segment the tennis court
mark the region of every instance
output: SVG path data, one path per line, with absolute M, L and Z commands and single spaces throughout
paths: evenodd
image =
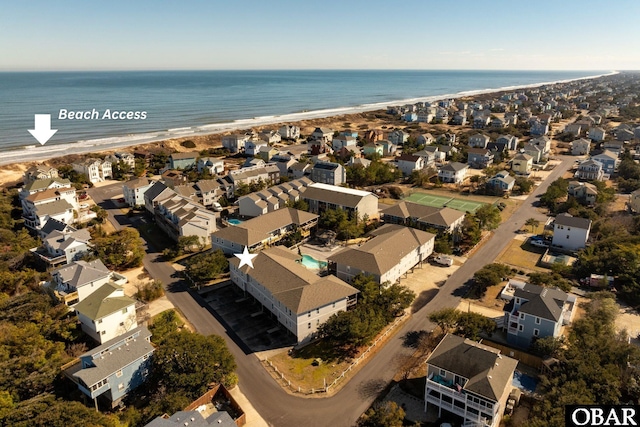
M 446 204 L 455 199 L 446 197 L 426 194 L 424 193 L 416 192 L 405 198 L 405 200 L 427 206 L 436 207 L 442 207 L 446 206 Z
M 436 207 L 447 207 L 461 211 L 472 213 L 474 212 L 485 203 L 461 199 L 451 198 L 443 196 L 438 196 L 415 191 L 414 193 L 405 198 L 405 200 L 427 206 Z

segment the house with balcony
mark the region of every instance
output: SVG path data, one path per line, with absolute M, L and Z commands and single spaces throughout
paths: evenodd
M 553 228 L 554 232 L 552 242 L 552 247 L 568 251 L 576 251 L 585 248 L 589 235 L 592 222 L 590 219 L 575 217 L 567 213 L 558 214 L 553 223 Z
M 601 181 L 607 179 L 608 174 L 606 178 L 605 175 L 602 164 L 600 162 L 593 159 L 589 159 L 582 162 L 578 165 L 578 169 L 575 175 L 576 178 L 580 180 L 585 180 L 589 181 L 594 180 Z
M 105 157 L 105 160 L 111 162 L 112 166 L 120 163 L 121 161 L 125 165 L 129 167 L 132 172 L 135 167 L 135 158 L 133 154 L 124 152 L 117 152 L 112 154 Z
M 486 188 L 493 194 L 500 194 L 510 192 L 513 188 L 515 184 L 515 178 L 508 173 L 508 172 L 503 170 L 497 173 L 486 182 Z
M 80 258 L 89 251 L 91 244 L 90 245 L 91 235 L 87 229 L 83 229 L 77 230 L 70 226 L 66 226 L 62 230 L 54 229 L 43 238 L 41 247 L 30 249 L 35 257 L 44 263 L 48 267 L 56 267 L 61 265 L 68 264 Z
M 135 307 L 136 301 L 124 294 L 124 288 L 108 281 L 73 307 L 77 315 L 83 331 L 98 343 L 103 344 L 137 327 L 136 311 Z
M 78 163 L 72 163 L 73 169 L 78 173 L 86 175 L 89 181 L 92 183 L 102 182 L 112 178 L 112 164 L 109 160 L 105 160 L 90 158 Z
M 434 234 L 416 229 L 395 224 L 387 224 L 371 232 L 372 239 L 357 247 L 348 247 L 343 250 L 332 255 L 327 259 L 329 263 L 329 270 L 334 271 L 337 277 L 347 282 L 351 282 L 353 277 L 361 273 L 372 276 L 378 284 L 392 284 L 398 282 L 402 276 L 419 264 L 423 263 L 433 253 L 435 238 Z
M 442 232 L 452 233 L 463 224 L 465 213 L 457 210 L 446 207 L 441 208 L 428 206 L 410 202 L 402 201 L 381 211 L 381 215 L 384 222 L 390 224 L 398 224 L 411 227 L 426 228 L 432 228 Z
M 230 135 L 224 136 L 223 135 L 221 143 L 223 148 L 227 148 L 231 154 L 236 153 L 244 150 L 246 142 L 250 140 L 252 136 L 245 134 L 234 134 Z
M 74 212 L 78 207 L 77 202 L 76 193 L 74 188 L 60 187 L 32 193 L 21 200 L 24 222 L 25 226 L 32 230 L 38 231 L 43 228 L 46 223 L 52 219 L 62 222 L 69 225 L 75 221 Z
M 370 219 L 378 218 L 378 197 L 374 194 L 370 192 L 331 185 L 319 183 L 315 183 L 308 186 L 302 194 L 302 199 L 308 203 L 310 212 L 320 215 L 320 214 L 328 209 L 340 209 L 346 211 L 352 217 L 356 215 L 359 219 L 363 219 L 365 216 Z
M 571 155 L 585 155 L 589 154 L 591 147 L 591 141 L 585 138 L 581 138 L 571 142 Z
M 300 136 L 300 129 L 298 126 L 288 125 L 284 125 L 279 128 L 278 132 L 281 136 L 282 139 L 292 140 L 296 141 Z
M 502 418 L 508 397 L 512 390 L 513 377 L 518 361 L 501 354 L 499 350 L 456 335 L 446 334 L 427 359 L 427 373 L 425 391 L 425 413 L 432 407 L 437 409 L 439 418 L 445 412 L 460 417 L 460 425 L 465 426 L 498 427 Z
M 240 260 L 236 257 L 229 259 L 231 280 L 243 292 L 250 295 L 288 331 L 293 335 L 298 343 L 307 342 L 313 338 L 318 330 L 332 315 L 349 309 L 355 306 L 359 291 L 333 275 L 320 276 L 308 269 L 301 263 L 302 257 L 295 252 L 280 246 L 276 246 L 262 250 L 253 260 L 254 269 L 247 266 L 239 267 Z
M 25 185 L 33 182 L 37 180 L 41 180 L 54 179 L 59 178 L 58 169 L 40 164 L 32 166 L 25 171 L 23 175 L 23 181 Z
M 391 143 L 397 146 L 400 146 L 404 144 L 408 139 L 410 135 L 402 130 L 396 129 L 388 134 L 387 140 Z
M 487 148 L 487 146 L 490 141 L 490 137 L 486 135 L 482 134 L 476 134 L 471 136 L 470 136 L 468 141 L 468 145 L 473 148 Z
M 319 215 L 286 207 L 262 215 L 258 217 L 218 230 L 211 234 L 211 243 L 214 250 L 219 249 L 228 255 L 240 253 L 247 247 L 249 251 L 257 251 L 275 244 L 292 233 L 300 230 L 302 237 L 309 237 L 311 229 L 317 225 Z
M 534 138 L 529 141 L 529 144 L 535 145 L 541 149 L 542 155 L 544 157 L 548 157 L 549 154 L 551 149 L 551 140 L 549 137 L 545 136 L 539 136 L 541 137 Z
M 100 259 L 88 262 L 80 260 L 74 261 L 57 269 L 52 272 L 52 279 L 48 286 L 56 296 L 68 305 L 72 305 L 83 300 L 105 284 L 111 282 L 116 285 L 121 286 L 127 283 L 126 277 L 114 272 L 108 270 Z
M 609 175 L 609 176 L 613 175 L 620 161 L 617 154 L 611 151 L 605 149 L 602 153 L 591 157 L 592 160 L 597 161 L 602 164 L 604 174 Z
M 527 176 L 531 173 L 533 165 L 533 159 L 529 154 L 519 153 L 510 161 L 511 165 L 511 170 L 518 175 L 522 175 Z
M 403 154 L 396 158 L 396 162 L 398 169 L 402 172 L 403 176 L 407 176 L 411 175 L 415 171 L 419 171 L 425 169 L 425 159 L 421 156 L 415 156 L 411 154 Z
M 169 197 L 159 200 L 155 206 L 153 213 L 156 224 L 173 240 L 177 242 L 180 237 L 191 236 L 198 236 L 203 244 L 208 244 L 211 233 L 216 230 L 216 217 L 214 213 L 206 209 L 206 207 L 198 203 L 189 197 L 173 192 Z
M 126 395 L 144 382 L 150 373 L 152 356 L 155 349 L 150 340 L 151 332 L 144 326 L 140 326 L 116 337 L 95 348 L 88 351 L 79 357 L 79 363 L 67 369 L 66 373 L 77 383 L 79 390 L 95 402 L 96 407 L 99 399 L 105 401 L 110 408 L 116 407 Z
M 581 182 L 577 181 L 570 181 L 567 188 L 568 195 L 574 197 L 583 203 L 591 206 L 595 205 L 597 199 L 598 191 L 596 186 L 590 183 Z
M 334 133 L 334 130 L 329 128 L 317 127 L 311 134 L 311 138 L 316 141 L 318 141 L 326 144 L 332 142 Z
M 206 170 L 209 174 L 213 175 L 224 174 L 224 158 L 202 157 L 198 159 L 196 166 L 198 173 L 202 173 Z
M 445 183 L 450 183 L 461 184 L 466 178 L 469 169 L 469 165 L 457 162 L 451 162 L 443 166 L 442 166 L 438 172 L 438 176 L 441 181 Z
M 39 192 L 43 192 L 49 190 L 55 190 L 72 189 L 71 183 L 68 179 L 58 178 L 46 178 L 42 179 L 37 179 L 26 182 L 18 194 L 21 201 L 25 199 L 29 196 Z M 73 203 L 70 199 L 69 201 Z
M 562 327 L 570 324 L 577 306 L 575 296 L 566 293 L 557 288 L 544 287 L 520 282 L 510 282 L 508 286 L 513 287 L 513 297 L 504 308 L 504 318 L 503 327 L 507 334 L 507 343 L 522 348 L 528 349 L 535 339 L 547 337 L 559 337 L 562 332 Z
M 470 148 L 467 150 L 468 156 L 468 165 L 473 168 L 478 169 L 483 169 L 489 166 L 493 163 L 495 155 L 489 150 L 485 148 Z
M 315 182 L 334 185 L 338 186 L 346 182 L 346 171 L 342 164 L 325 161 L 318 161 L 312 166 L 311 171 L 310 178 Z
M 144 195 L 147 190 L 154 184 L 154 181 L 151 181 L 145 177 L 138 178 L 134 178 L 128 181 L 123 184 L 123 196 L 127 204 L 131 207 L 144 205 Z

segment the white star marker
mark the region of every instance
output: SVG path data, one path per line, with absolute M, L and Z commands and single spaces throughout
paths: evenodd
M 252 254 L 248 252 L 248 248 L 249 247 L 245 246 L 242 254 L 234 254 L 235 256 L 241 260 L 241 261 L 238 267 L 239 268 L 244 267 L 242 266 L 247 265 L 251 268 L 254 268 L 252 260 L 258 255 L 256 254 Z

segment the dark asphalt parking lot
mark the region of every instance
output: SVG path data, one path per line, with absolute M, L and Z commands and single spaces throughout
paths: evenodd
M 252 352 L 257 352 L 295 345 L 296 341 L 294 336 L 287 331 L 277 320 L 271 318 L 270 312 L 264 308 L 249 295 L 244 297 L 239 289 L 233 284 L 219 287 L 200 296 L 205 299 L 209 305 L 223 320 L 226 324 Z

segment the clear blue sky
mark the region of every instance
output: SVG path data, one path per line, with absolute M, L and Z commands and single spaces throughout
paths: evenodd
M 191 69 L 569 69 L 605 70 L 640 69 L 640 1 L 544 0 L 529 1 L 431 0 L 325 0 L 313 2 L 307 0 L 183 1 L 150 0 L 102 1 L 32 0 L 5 2 L 0 13 L 0 71 L 58 70 Z

